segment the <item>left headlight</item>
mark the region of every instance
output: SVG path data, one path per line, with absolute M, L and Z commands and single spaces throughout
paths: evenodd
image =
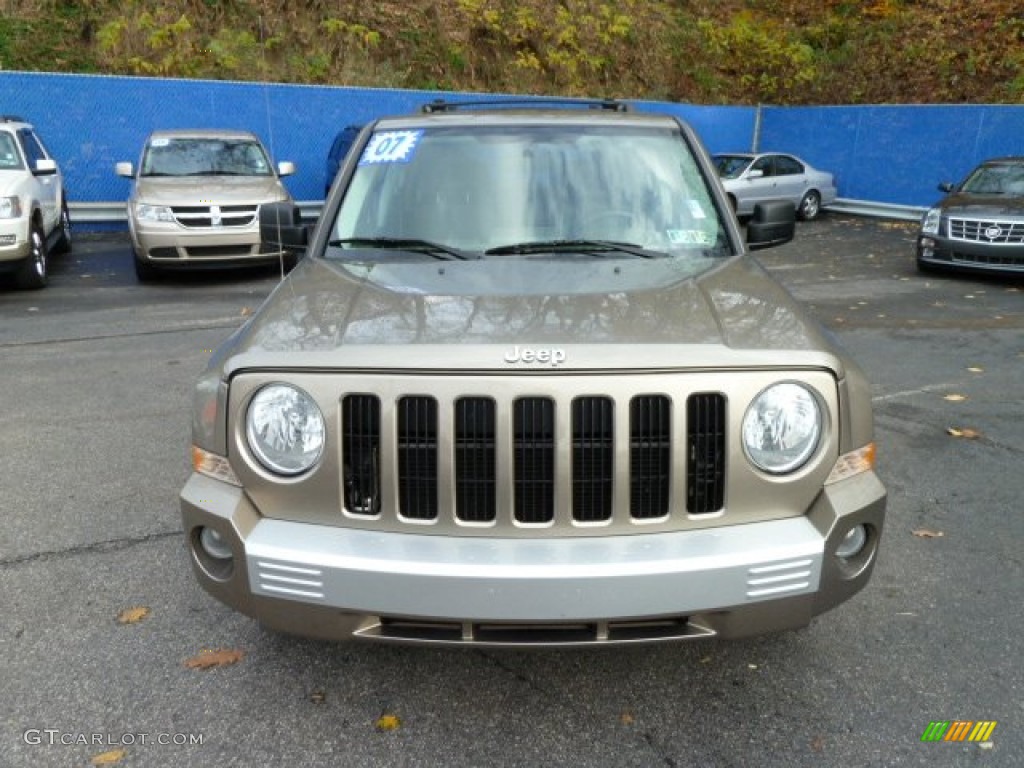
M 922 218 L 921 227 L 922 233 L 933 235 L 938 234 L 940 226 L 941 216 L 941 208 L 930 208 Z
M 264 467 L 277 474 L 288 476 L 301 474 L 315 465 L 322 454 L 325 435 L 325 424 L 322 414 L 313 399 L 302 390 L 287 384 L 270 384 L 259 390 L 249 403 L 246 420 L 246 434 L 249 446 L 255 456 Z
M 822 433 L 822 412 L 817 398 L 804 386 L 793 382 L 785 382 L 771 386 L 760 393 L 747 409 L 742 424 L 742 436 L 745 452 L 752 463 L 761 470 L 773 474 L 784 474 L 792 472 L 804 465 L 815 451 Z

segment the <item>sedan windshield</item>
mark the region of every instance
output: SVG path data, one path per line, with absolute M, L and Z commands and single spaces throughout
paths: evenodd
M 984 165 L 976 169 L 963 184 L 961 191 L 974 194 L 1003 195 L 1024 196 L 1024 164 L 1006 164 Z
M 251 140 L 230 140 L 210 138 L 174 138 L 158 137 L 153 139 L 147 147 L 141 163 L 141 176 L 271 176 L 271 167 L 264 149 L 258 142 Z
M 738 178 L 752 161 L 753 157 L 741 155 L 718 155 L 713 159 L 720 176 L 724 178 Z
M 678 129 L 667 127 L 576 125 L 434 127 L 407 131 L 382 131 L 373 136 L 363 153 L 332 228 L 330 258 L 352 258 L 350 251 L 372 240 L 382 243 L 417 240 L 489 258 L 560 258 L 568 253 L 593 257 L 652 258 L 680 255 L 707 257 L 731 254 L 729 243 L 700 168 Z

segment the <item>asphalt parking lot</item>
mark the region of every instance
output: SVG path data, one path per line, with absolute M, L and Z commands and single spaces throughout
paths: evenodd
M 192 578 L 182 540 L 177 494 L 187 475 L 191 387 L 213 348 L 254 310 L 279 279 L 274 269 L 183 276 L 139 286 L 124 236 L 79 236 L 72 254 L 55 259 L 49 288 L 25 293 L 0 283 L 0 508 L 4 522 L 0 536 L 0 766 L 195 766 L 318 765 L 371 766 L 1016 766 L 1024 764 L 1024 554 L 1024 280 L 918 275 L 913 263 L 912 225 L 830 215 L 799 227 L 796 241 L 758 257 L 857 358 L 873 383 L 880 473 L 889 490 L 889 514 L 878 565 L 868 589 L 803 630 L 749 640 L 574 651 L 429 650 L 358 644 L 329 644 L 273 634 L 207 597 Z M 921 742 L 931 720 L 996 721 L 987 743 Z M 231 662 L 202 669 L 189 664 L 220 649 Z

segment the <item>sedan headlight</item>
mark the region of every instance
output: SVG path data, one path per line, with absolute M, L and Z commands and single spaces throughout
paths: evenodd
M 325 424 L 322 414 L 313 399 L 302 390 L 287 384 L 271 384 L 262 388 L 250 401 L 246 419 L 246 435 L 250 449 L 262 465 L 272 472 L 287 476 L 297 475 L 313 467 L 320 458 L 324 446 Z
M 0 219 L 13 219 L 20 218 L 22 214 L 22 210 L 19 198 L 16 196 L 10 196 L 8 197 L 0 197 Z
M 760 393 L 748 407 L 742 423 L 742 436 L 745 452 L 752 463 L 761 470 L 773 474 L 786 474 L 798 469 L 806 463 L 817 447 L 822 430 L 822 414 L 817 398 L 805 387 L 796 383 L 786 382 L 773 385 Z
M 148 221 L 174 222 L 174 218 L 170 207 L 165 206 L 136 203 L 136 215 L 139 220 Z
M 922 219 L 921 228 L 923 234 L 928 234 L 933 235 L 938 234 L 940 226 L 941 216 L 941 209 L 937 208 L 930 208 Z

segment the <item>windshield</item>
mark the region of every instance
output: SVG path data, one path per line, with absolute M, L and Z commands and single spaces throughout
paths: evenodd
M 377 133 L 366 146 L 332 227 L 330 258 L 352 258 L 348 251 L 371 246 L 393 248 L 402 241 L 445 247 L 484 258 L 555 257 L 568 253 L 631 258 L 685 254 L 702 256 L 731 254 L 726 235 L 700 169 L 679 131 L 672 127 L 581 126 L 577 125 L 540 125 L 445 127 Z
M 23 165 L 13 135 L 5 131 L 0 131 L 0 169 L 22 169 Z
M 974 194 L 986 194 L 1024 196 L 1024 164 L 1000 164 L 996 165 L 985 165 L 978 168 L 969 176 L 962 186 L 961 191 Z
M 737 178 L 747 167 L 753 159 L 752 157 L 739 155 L 718 155 L 714 157 L 714 162 L 720 176 L 724 178 Z
M 141 165 L 141 176 L 239 175 L 244 176 L 271 176 L 271 166 L 262 145 L 258 141 L 247 139 L 188 138 L 158 137 L 153 139 L 146 148 Z

